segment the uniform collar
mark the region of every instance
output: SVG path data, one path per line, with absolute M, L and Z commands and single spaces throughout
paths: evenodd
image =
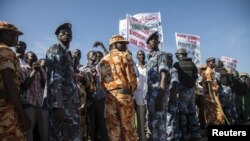
M 154 51 L 149 53 L 148 55 L 148 59 L 155 56 L 157 53 L 157 51 L 155 49 Z

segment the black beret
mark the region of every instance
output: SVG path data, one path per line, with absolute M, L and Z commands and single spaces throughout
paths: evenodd
M 65 23 L 57 27 L 56 31 L 55 32 L 56 35 L 58 35 L 61 29 L 63 29 L 67 28 L 71 30 L 72 26 L 70 23 Z
M 159 34 L 157 30 L 156 32 L 152 33 L 148 38 L 146 42 L 148 44 L 150 40 L 154 37 L 157 37 L 159 40 Z
M 206 62 L 215 61 L 215 58 L 213 57 L 209 57 L 211 58 L 206 59 Z

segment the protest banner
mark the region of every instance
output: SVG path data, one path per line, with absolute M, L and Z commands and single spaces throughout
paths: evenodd
M 201 64 L 201 60 L 200 43 L 200 37 L 196 35 L 192 35 L 180 33 L 175 33 L 176 41 L 176 43 L 177 49 L 184 48 L 186 49 L 188 53 L 188 57 L 192 58 L 193 62 L 198 66 Z
M 236 69 L 238 61 L 236 59 L 225 56 L 222 56 L 221 59 L 222 63 L 223 61 L 224 67 L 227 67 L 232 69 Z
M 127 15 L 127 18 L 123 20 L 120 20 L 119 25 L 119 33 L 122 35 L 130 42 L 129 47 L 138 47 L 143 50 L 148 51 L 146 41 L 149 36 L 150 35 L 155 32 L 158 31 L 160 35 L 160 42 L 161 40 L 160 48 L 160 50 L 163 45 L 163 34 L 161 22 L 160 14 L 159 12 L 157 13 L 142 13 L 131 16 L 132 15 Z M 127 24 L 127 28 L 125 30 L 125 28 Z

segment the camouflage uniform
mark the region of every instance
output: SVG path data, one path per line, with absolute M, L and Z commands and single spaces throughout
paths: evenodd
M 82 141 L 87 141 L 87 124 L 86 109 L 86 99 L 87 93 L 86 95 L 85 87 L 81 82 L 77 82 L 78 92 L 79 90 L 79 94 L 80 104 L 84 107 L 82 107 L 83 109 L 80 114 L 80 134 Z
M 56 44 L 49 48 L 46 54 L 47 63 L 47 84 L 46 82 L 48 100 L 49 114 L 49 140 L 54 141 L 76 141 L 81 139 L 79 134 L 80 130 L 79 123 L 80 121 L 78 113 L 79 103 L 79 97 L 76 83 L 73 75 L 74 71 L 70 51 L 66 47 L 61 44 Z M 64 110 L 65 115 L 63 121 L 59 123 L 58 119 L 56 119 L 55 110 L 59 108 Z
M 4 96 L 4 85 L 2 80 L 2 76 L 0 74 L 0 140 L 3 141 L 8 141 L 12 140 L 19 141 L 25 141 L 26 139 L 21 128 L 21 124 L 16 111 L 14 106 L 10 101 L 6 99 L 6 96 Z M 14 71 L 14 81 L 17 86 L 18 90 L 20 90 L 21 77 L 19 60 L 18 59 L 13 51 L 6 45 L 2 43 L 0 43 L 0 71 L 4 70 L 5 69 L 10 69 Z
M 129 53 L 125 52 L 118 51 L 117 49 L 113 49 L 113 50 L 101 60 L 99 64 L 99 68 L 101 83 L 108 92 L 105 101 L 106 116 L 107 124 L 108 135 L 110 141 L 137 141 L 137 132 L 135 124 L 135 112 L 133 100 L 132 95 L 135 90 L 137 86 L 137 82 L 135 72 L 133 65 L 133 61 L 131 56 Z
M 213 70 L 209 67 L 207 67 L 207 68 L 204 73 L 205 73 L 204 78 L 205 76 L 204 80 L 206 83 L 211 82 L 211 89 L 212 93 L 209 93 L 207 86 L 204 87 L 205 105 L 205 114 L 206 124 L 209 125 L 219 125 L 224 124 L 224 115 L 218 96 L 215 94 L 218 90 L 218 85 L 215 80 L 215 74 L 214 70 Z
M 198 121 L 196 116 L 196 112 L 195 97 L 194 88 L 196 81 L 198 77 L 198 72 L 197 68 L 194 63 L 193 63 L 191 58 L 185 57 L 178 59 L 178 63 L 177 61 L 173 66 L 177 69 L 178 73 L 178 77 L 180 81 L 179 88 L 179 112 L 181 135 L 184 140 L 187 139 L 189 132 L 191 133 L 191 137 L 194 138 L 198 138 L 200 137 L 198 125 Z M 190 131 L 187 130 L 190 128 Z
M 170 76 L 171 78 L 169 90 L 170 90 L 167 99 L 168 101 L 166 106 L 166 129 L 167 141 L 169 141 L 178 140 L 180 137 L 179 120 L 179 115 L 178 117 L 179 111 L 178 103 L 179 104 L 178 98 L 178 94 L 174 93 L 172 90 L 174 83 L 179 84 L 178 74 L 176 69 L 172 67 L 170 70 Z
M 148 81 L 147 79 L 148 86 L 148 90 L 146 98 L 147 100 L 147 108 L 148 112 L 147 119 L 147 123 L 149 130 L 149 141 L 155 140 L 156 141 L 165 141 L 166 139 L 166 113 L 164 109 L 164 107 L 162 111 L 155 111 L 155 107 L 157 96 L 159 95 L 160 91 L 160 72 L 163 70 L 169 71 L 169 69 L 167 65 L 167 60 L 166 56 L 164 52 L 156 51 L 152 51 L 148 56 L 147 71 L 147 75 Z M 169 90 L 165 90 L 163 96 L 164 94 L 163 101 L 163 105 L 161 106 L 167 105 L 166 97 Z
M 233 94 L 230 86 L 222 85 L 221 84 L 219 91 L 219 99 L 221 103 L 223 110 L 224 113 L 226 117 L 230 123 L 230 124 L 234 124 L 236 120 L 237 116 L 236 111 L 234 100 L 235 96 Z
M 99 73 L 97 72 L 98 73 L 94 76 L 92 75 L 91 70 L 94 69 L 96 70 L 98 64 L 94 63 L 95 64 L 88 64 L 80 69 L 80 71 L 84 71 L 84 73 L 90 74 L 90 75 L 92 79 L 91 81 L 90 79 L 88 83 L 92 84 L 94 87 L 93 91 L 91 92 L 87 91 L 87 95 L 86 104 L 88 120 L 88 124 L 90 131 L 90 137 L 92 141 L 97 141 L 101 139 L 103 141 L 107 141 L 108 139 L 108 137 L 106 125 L 106 120 L 104 116 L 105 108 L 105 100 L 106 92 L 101 86 Z

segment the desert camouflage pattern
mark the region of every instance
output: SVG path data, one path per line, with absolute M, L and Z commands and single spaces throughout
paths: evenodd
M 17 113 L 14 106 L 10 101 L 6 99 L 6 93 L 4 93 L 4 87 L 2 79 L 2 76 L 0 75 L 0 125 L 0 140 L 3 141 L 23 141 L 27 140 L 22 129 L 21 126 Z M 0 43 L 0 71 L 6 69 L 10 69 L 14 71 L 14 81 L 17 86 L 18 90 L 20 85 L 21 80 L 20 67 L 19 61 L 14 52 L 6 45 L 2 43 Z
M 109 91 L 105 99 L 105 104 L 106 116 L 108 135 L 110 141 L 137 141 L 137 132 L 135 124 L 135 111 L 132 96 L 137 86 L 137 82 L 132 58 L 129 53 L 125 52 L 121 52 L 114 48 L 110 53 L 103 58 L 99 64 L 99 70 L 100 74 L 101 82 L 105 89 Z M 118 88 L 128 90 L 128 93 L 120 93 Z
M 211 82 L 211 87 L 212 93 L 209 93 L 208 88 L 206 87 L 203 88 L 206 89 L 204 93 L 205 99 L 205 116 L 206 124 L 209 125 L 219 125 L 224 124 L 225 120 L 224 118 L 224 114 L 218 97 L 218 96 L 214 94 L 217 92 L 219 87 L 215 80 L 215 71 L 208 67 L 205 72 L 204 78 L 205 76 L 205 82 Z

